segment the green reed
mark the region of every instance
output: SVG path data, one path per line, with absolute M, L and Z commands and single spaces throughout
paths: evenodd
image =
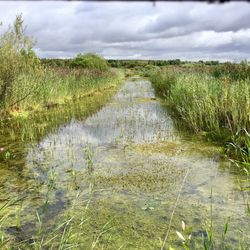
M 166 101 L 169 109 L 173 116 L 183 123 L 188 129 L 196 133 L 205 132 L 208 137 L 213 140 L 221 143 L 225 145 L 232 143 L 244 149 L 244 157 L 249 157 L 250 147 L 246 136 L 241 135 L 241 140 L 237 136 L 243 129 L 249 133 L 250 123 L 249 117 L 250 113 L 250 81 L 248 78 L 243 80 L 233 80 L 229 78 L 221 78 L 215 77 L 208 73 L 185 73 L 176 75 L 163 71 L 151 75 L 151 80 L 158 94 L 162 96 Z M 243 155 L 239 153 L 242 150 L 234 150 L 235 153 L 234 157 L 238 156 L 243 160 Z M 227 148 L 228 153 L 231 152 L 231 157 L 233 151 Z

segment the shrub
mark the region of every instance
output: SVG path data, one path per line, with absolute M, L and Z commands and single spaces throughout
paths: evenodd
M 149 64 L 145 66 L 140 70 L 142 71 L 142 75 L 145 77 L 149 77 L 160 69 L 159 68 L 158 66 L 154 66 L 154 65 Z
M 79 54 L 72 60 L 71 65 L 71 67 L 79 68 L 96 69 L 103 71 L 109 70 L 108 69 L 108 64 L 106 60 L 99 56 L 94 54 L 88 54 L 82 55 L 84 54 Z
M 23 25 L 22 15 L 18 15 L 13 25 L 1 36 L 0 41 L 0 104 L 0 108 L 6 108 L 10 99 L 12 98 L 13 94 L 13 90 L 18 81 L 18 78 L 22 75 L 28 72 L 33 72 L 39 68 L 40 62 L 36 56 L 32 49 L 33 43 L 31 39 L 25 35 L 25 29 Z

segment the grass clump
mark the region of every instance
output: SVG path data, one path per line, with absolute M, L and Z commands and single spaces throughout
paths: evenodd
M 154 87 L 156 91 L 157 94 L 163 97 L 170 97 L 173 86 L 174 85 L 176 84 L 176 77 L 172 74 L 159 74 L 159 70 L 158 72 L 154 72 L 151 76 L 151 80 L 153 80 Z
M 45 108 L 49 109 L 65 103 L 69 101 L 73 101 L 90 94 L 95 91 L 99 91 L 104 88 L 109 86 L 116 81 L 120 77 L 114 72 L 108 71 L 104 72 L 99 70 L 83 69 L 55 68 L 44 69 L 46 70 L 42 78 L 39 78 L 35 81 L 39 82 L 40 87 L 31 95 L 21 102 L 18 106 L 16 105 L 15 109 L 27 109 L 29 110 L 41 108 Z M 23 77 L 28 81 L 29 76 Z

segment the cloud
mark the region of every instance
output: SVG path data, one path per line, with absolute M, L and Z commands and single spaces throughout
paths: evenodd
M 36 39 L 35 49 L 40 57 L 73 57 L 78 53 L 93 52 L 98 53 L 108 58 L 134 58 L 169 59 L 176 58 L 192 60 L 206 59 L 227 60 L 237 60 L 250 59 L 250 4 L 243 2 L 235 2 L 220 5 L 203 3 L 180 3 L 176 2 L 168 3 L 157 2 L 155 8 L 152 3 L 144 2 L 85 2 L 0 2 L 0 19 L 5 24 L 0 30 L 1 34 L 8 24 L 13 22 L 16 14 L 22 13 L 27 27 L 27 33 Z

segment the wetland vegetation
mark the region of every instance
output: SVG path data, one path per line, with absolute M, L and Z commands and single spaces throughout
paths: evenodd
M 250 170 L 250 121 L 249 117 L 250 97 L 250 67 L 246 61 L 239 64 L 226 63 L 205 69 L 203 65 L 199 65 L 201 70 L 186 71 L 177 73 L 174 69 L 168 68 L 164 68 L 152 73 L 150 78 L 158 94 L 165 100 L 169 110 L 177 119 L 182 121 L 187 129 L 195 133 L 204 132 L 206 137 L 225 146 L 225 152 L 230 158 L 234 159 L 237 166 L 248 174 Z
M 94 54 L 80 54 L 72 59 L 39 59 L 33 51 L 31 39 L 25 35 L 22 17 L 18 16 L 13 26 L 0 38 L 0 191 L 0 247 L 6 249 L 167 249 L 249 249 L 250 240 L 249 177 L 250 148 L 249 123 L 250 85 L 249 81 L 250 69 L 248 63 L 236 64 L 215 62 L 183 62 L 179 60 L 159 61 L 106 60 Z

